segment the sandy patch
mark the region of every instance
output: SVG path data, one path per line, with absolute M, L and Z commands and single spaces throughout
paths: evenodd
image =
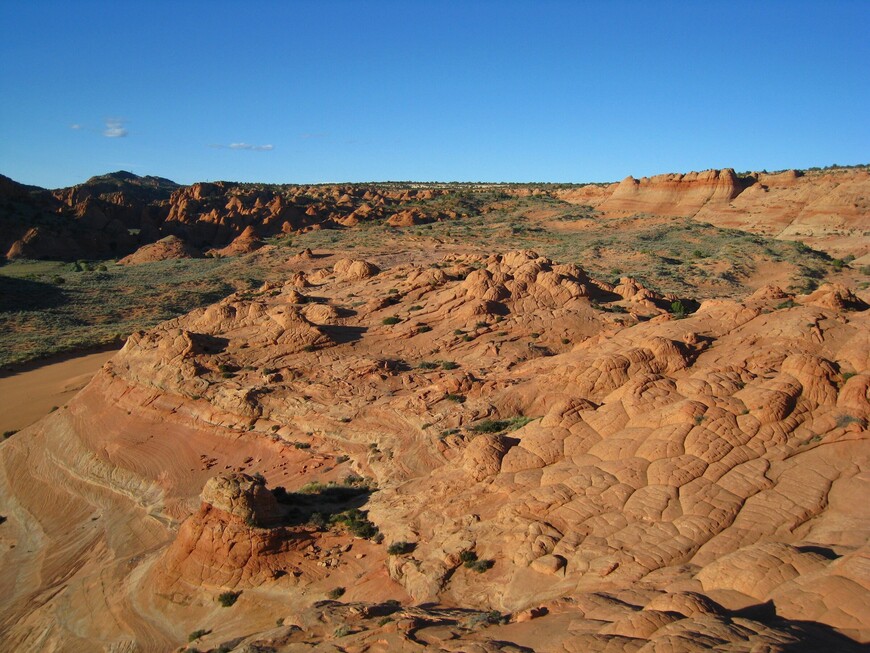
M 72 396 L 86 385 L 92 377 L 116 352 L 109 351 L 83 355 L 19 372 L 0 379 L 0 432 L 21 429 L 33 423 L 51 411 L 52 407 L 64 405 Z

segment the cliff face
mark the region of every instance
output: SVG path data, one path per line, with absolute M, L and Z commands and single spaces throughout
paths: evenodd
M 870 170 L 857 168 L 800 172 L 792 170 L 775 174 L 759 173 L 738 176 L 730 169 L 683 174 L 667 174 L 638 179 L 628 177 L 618 184 L 606 186 L 589 186 L 557 192 L 556 197 L 568 202 L 595 207 L 605 217 L 623 217 L 641 213 L 654 215 L 689 217 L 721 227 L 735 228 L 775 238 L 797 240 L 835 256 L 852 255 L 859 259 L 870 254 L 867 226 L 870 222 Z
M 693 216 L 704 206 L 726 204 L 739 195 L 745 188 L 754 183 L 754 179 L 739 179 L 732 169 L 726 169 L 684 174 L 664 174 L 638 180 L 632 177 L 628 177 L 618 184 L 613 193 L 598 206 L 599 210 L 609 213 L 624 213 L 629 215 L 637 213 L 649 213 L 661 215 Z

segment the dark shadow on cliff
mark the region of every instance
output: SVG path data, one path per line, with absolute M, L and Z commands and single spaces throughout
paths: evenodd
M 817 653 L 823 651 L 835 651 L 839 653 L 866 653 L 870 647 L 854 640 L 839 632 L 832 627 L 819 622 L 787 619 L 778 615 L 773 600 L 729 612 L 729 617 L 749 619 L 759 622 L 792 635 L 796 641 L 785 643 L 778 650 L 788 653 Z

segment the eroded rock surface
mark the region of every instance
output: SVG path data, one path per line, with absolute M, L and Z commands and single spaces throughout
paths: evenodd
M 72 403 L 0 445 L 0 513 L 5 592 L 0 600 L 2 641 L 19 651 L 170 650 L 196 629 L 211 630 L 192 647 L 237 650 L 363 650 L 527 651 L 857 650 L 870 639 L 868 416 L 868 310 L 851 289 L 832 287 L 797 298 L 768 287 L 742 301 L 708 300 L 683 320 L 668 311 L 672 301 L 628 277 L 613 286 L 527 250 L 489 256 L 456 255 L 425 265 L 384 265 L 358 258 L 325 263 L 303 256 L 307 270 L 137 334 Z M 235 605 L 223 609 L 214 597 L 228 591 L 241 592 Z

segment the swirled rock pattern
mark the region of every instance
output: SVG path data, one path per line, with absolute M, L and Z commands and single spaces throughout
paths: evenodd
M 767 287 L 741 301 L 709 300 L 683 320 L 666 311 L 671 301 L 627 277 L 612 286 L 528 250 L 488 256 L 455 255 L 424 265 L 301 256 L 283 283 L 267 284 L 133 336 L 75 400 L 0 446 L 0 529 L 4 590 L 0 599 L 0 635 L 9 649 L 59 651 L 165 651 L 182 644 L 191 630 L 209 630 L 195 647 L 230 650 L 549 651 L 858 650 L 870 640 L 870 511 L 868 312 L 862 292 L 830 286 L 783 303 L 783 291 Z M 224 591 L 241 592 L 227 609 L 214 599 Z

